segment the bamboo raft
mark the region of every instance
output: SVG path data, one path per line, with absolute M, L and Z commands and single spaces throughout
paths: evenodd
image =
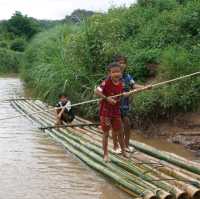
M 131 195 L 133 198 L 142 199 L 200 199 L 200 164 L 188 160 L 177 155 L 158 150 L 145 144 L 135 141 L 131 141 L 131 145 L 137 149 L 137 152 L 130 155 L 128 159 L 121 156 L 113 154 L 111 150 L 113 146 L 111 138 L 109 140 L 109 155 L 112 162 L 106 163 L 103 160 L 103 153 L 101 145 L 102 133 L 99 128 L 91 125 L 75 125 L 78 124 L 90 124 L 92 123 L 79 117 L 76 117 L 71 126 L 55 128 L 44 128 L 47 126 L 54 126 L 55 117 L 52 111 L 46 112 L 42 112 L 42 110 L 46 109 L 46 105 L 38 100 L 15 100 L 10 102 L 13 107 L 22 114 L 27 114 L 27 117 L 38 124 L 42 130 L 60 143 L 68 150 L 92 168 L 106 176 L 116 184 L 120 188 Z M 29 115 L 29 113 L 39 111 L 39 114 Z

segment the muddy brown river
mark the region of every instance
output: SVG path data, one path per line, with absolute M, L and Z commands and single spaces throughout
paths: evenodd
M 41 131 L 37 129 L 34 123 L 24 117 L 10 120 L 0 121 L 0 199 L 128 199 L 131 197 L 114 186 L 110 181 L 106 179 L 100 174 L 90 168 L 72 154 L 67 151 L 60 145 L 55 142 L 49 137 Z M 24 92 L 22 82 L 17 78 L 0 78 L 0 100 L 7 98 L 11 98 L 14 96 L 23 96 Z M 0 118 L 20 114 L 14 110 L 10 104 L 0 102 Z
M 0 199 L 130 199 L 131 197 L 113 185 L 107 178 L 93 170 L 72 154 L 65 150 L 62 146 L 55 142 L 49 137 L 37 128 L 36 124 L 23 117 L 10 120 L 0 121 Z M 4 99 L 11 98 L 24 95 L 23 83 L 17 77 L 2 77 L 0 80 L 0 101 Z M 169 144 L 163 141 L 157 140 L 147 140 L 147 143 L 157 147 L 177 153 L 186 157 L 193 158 L 193 154 L 182 147 L 174 144 Z M 0 118 L 19 114 L 8 102 L 0 102 Z M 146 142 L 146 140 L 140 137 L 136 139 Z

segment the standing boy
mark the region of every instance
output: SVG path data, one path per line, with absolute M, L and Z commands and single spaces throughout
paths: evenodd
M 122 120 L 123 121 L 124 135 L 125 151 L 128 152 L 134 152 L 134 148 L 129 146 L 130 134 L 130 121 L 129 117 L 130 105 L 129 106 L 130 102 L 129 96 L 126 95 L 121 97 L 120 108 Z M 127 58 L 123 56 L 119 55 L 115 57 L 115 62 L 119 64 L 121 68 L 122 74 L 122 78 L 123 86 L 124 90 L 123 91 L 127 93 L 128 92 L 134 89 L 140 89 L 145 88 L 144 86 L 136 84 L 132 76 L 126 71 L 128 66 L 127 62 Z M 149 88 L 151 88 L 151 86 L 146 86 Z M 114 143 L 116 142 L 118 141 L 114 141 Z
M 123 155 L 125 156 L 124 147 L 123 133 L 122 129 L 122 125 L 120 109 L 120 97 L 111 97 L 115 95 L 122 94 L 123 92 L 123 85 L 121 79 L 122 75 L 120 65 L 114 62 L 114 63 L 109 64 L 108 69 L 108 71 L 109 75 L 107 79 L 103 81 L 99 87 L 95 90 L 96 95 L 102 98 L 102 100 L 100 103 L 100 119 L 101 127 L 103 131 L 103 140 L 104 160 L 105 162 L 109 161 L 108 154 L 108 142 L 109 130 L 112 128 L 113 133 L 114 137 L 118 137 L 118 139 L 121 149 Z

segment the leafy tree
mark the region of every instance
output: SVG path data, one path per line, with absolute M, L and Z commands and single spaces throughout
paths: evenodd
M 71 23 L 79 23 L 83 21 L 85 19 L 95 14 L 95 12 L 91 11 L 84 10 L 80 9 L 76 9 L 78 10 L 73 11 L 71 15 L 69 16 L 68 14 L 65 18 L 65 21 Z
M 10 20 L 7 21 L 6 25 L 7 31 L 19 37 L 23 37 L 27 39 L 29 39 L 35 34 L 38 32 L 39 32 L 39 25 L 37 21 L 32 18 L 25 16 L 22 15 L 21 12 L 16 11 L 14 15 L 12 16 Z

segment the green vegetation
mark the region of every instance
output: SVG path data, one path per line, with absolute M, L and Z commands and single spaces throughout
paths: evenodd
M 80 23 L 88 17 L 93 15 L 95 13 L 91 11 L 79 10 L 75 10 L 69 17 L 68 15 L 62 20 L 37 20 L 22 14 L 21 12 L 16 11 L 13 15 L 9 20 L 0 21 L 0 49 L 1 53 L 0 64 L 0 72 L 16 72 L 21 64 L 23 63 L 19 62 L 21 55 L 18 59 L 19 52 L 24 52 L 28 44 L 31 40 L 34 35 L 40 32 L 45 31 L 58 25 L 65 24 L 69 24 Z M 13 63 L 14 60 L 13 57 L 16 57 L 17 61 Z M 9 63 L 12 63 L 11 66 L 8 66 Z
M 23 54 L 22 53 L 0 48 L 0 73 L 14 73 L 18 72 L 19 67 L 21 62 L 22 62 L 23 58 Z
M 23 16 L 20 12 L 16 12 L 11 18 L 10 20 L 6 21 L 2 21 L 0 24 L 0 73 L 18 72 L 18 70 L 22 62 L 23 58 L 23 51 L 24 51 L 27 44 L 33 36 L 34 35 L 39 32 L 39 25 L 36 20 L 33 19 L 26 16 Z
M 74 102 L 84 101 L 92 98 L 94 88 L 106 74 L 105 67 L 112 59 L 115 54 L 122 54 L 128 56 L 129 66 L 129 71 L 139 83 L 145 83 L 162 81 L 193 72 L 200 71 L 200 2 L 196 0 L 139 0 L 138 3 L 133 5 L 129 8 L 111 8 L 107 14 L 96 14 L 89 17 L 82 17 L 81 11 L 78 18 L 82 20 L 72 23 L 68 23 L 69 17 L 66 16 L 65 23 L 39 33 L 35 35 L 27 45 L 17 39 L 11 47 L 16 50 L 22 50 L 25 45 L 25 59 L 21 71 L 23 77 L 28 85 L 34 89 L 36 95 L 50 102 L 54 103 L 59 92 L 65 90 Z M 194 111 L 198 109 L 200 105 L 200 78 L 191 78 L 175 84 L 158 89 L 141 93 L 134 97 L 132 117 L 140 126 L 144 126 L 144 122 L 166 118 L 172 118 L 179 112 Z M 92 105 L 77 107 L 80 114 L 94 118 L 97 114 L 97 104 Z M 0 46 L 9 46 L 4 42 L 0 42 Z

